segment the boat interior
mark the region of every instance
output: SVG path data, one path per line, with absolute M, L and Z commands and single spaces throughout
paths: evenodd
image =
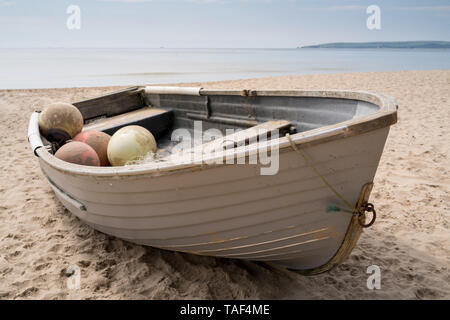
M 154 135 L 159 147 L 169 147 L 171 139 L 171 135 L 174 130 L 182 128 L 189 130 L 193 134 L 195 121 L 201 120 L 203 131 L 213 128 L 218 129 L 226 137 L 222 140 L 239 140 L 235 133 L 233 137 L 227 136 L 226 129 L 245 130 L 247 138 L 250 130 L 261 132 L 278 129 L 281 137 L 286 133 L 293 134 L 335 124 L 358 117 L 371 114 L 379 110 L 379 105 L 364 101 L 340 98 L 285 96 L 265 96 L 248 95 L 248 91 L 225 91 L 202 95 L 170 94 L 160 94 L 146 93 L 142 87 L 133 87 L 107 95 L 75 103 L 74 104 L 82 113 L 85 123 L 84 130 L 98 130 L 112 135 L 119 129 L 128 125 L 139 125 L 145 127 Z

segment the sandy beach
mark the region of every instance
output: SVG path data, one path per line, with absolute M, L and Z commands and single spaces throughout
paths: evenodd
M 374 226 L 364 231 L 358 244 L 347 261 L 330 272 L 311 277 L 302 276 L 287 270 L 270 267 L 265 264 L 176 253 L 133 244 L 98 232 L 85 225 L 62 206 L 45 180 L 27 142 L 27 127 L 31 111 L 56 101 L 74 102 L 116 90 L 120 87 L 16 90 L 0 90 L 0 146 L 3 157 L 0 186 L 0 299 L 450 299 L 450 70 L 438 70 L 293 76 L 201 83 L 203 88 L 276 89 L 340 89 L 365 90 L 388 94 L 395 98 L 399 105 L 398 122 L 391 129 L 374 183 L 371 200 L 377 208 L 378 218 Z M 365 270 L 373 264 L 381 268 L 381 290 L 369 290 L 366 285 L 368 275 Z M 66 267 L 77 265 L 81 270 L 81 289 L 67 289 Z

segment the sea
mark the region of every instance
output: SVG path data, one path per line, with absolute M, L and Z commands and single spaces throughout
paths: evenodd
M 0 49 L 0 89 L 33 88 L 56 88 L 125 85 L 137 85 L 230 80 L 290 75 L 385 71 L 414 70 L 450 69 L 450 49 L 310 49 L 304 48 L 286 49 L 179 49 L 159 48 L 155 49 L 141 48 L 126 49 L 120 48 L 65 48 L 19 49 Z

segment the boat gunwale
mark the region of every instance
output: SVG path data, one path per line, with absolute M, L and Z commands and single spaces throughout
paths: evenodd
M 368 102 L 376 105 L 380 108 L 373 113 L 334 124 L 290 135 L 292 140 L 298 146 L 305 147 L 361 134 L 389 126 L 397 122 L 397 105 L 393 98 L 386 95 L 364 91 L 332 90 L 229 90 L 204 89 L 199 89 L 200 95 L 206 96 L 213 95 L 268 96 L 304 97 L 317 98 L 347 99 Z M 63 161 L 53 156 L 47 149 L 42 147 L 34 150 L 36 155 L 49 166 L 61 172 L 71 175 L 84 175 L 100 177 L 147 175 L 156 176 L 178 173 L 185 171 L 193 171 L 228 165 L 224 162 L 217 164 L 216 163 L 231 156 L 237 158 L 248 157 L 259 152 L 263 148 L 277 147 L 280 153 L 292 151 L 292 147 L 287 137 L 283 136 L 257 145 L 244 146 L 223 151 L 216 155 L 205 158 L 200 161 L 191 161 L 177 164 L 169 163 L 148 163 L 118 167 L 91 167 L 74 164 Z M 135 87 L 137 91 L 145 91 L 145 87 Z M 88 100 L 100 99 L 100 97 Z

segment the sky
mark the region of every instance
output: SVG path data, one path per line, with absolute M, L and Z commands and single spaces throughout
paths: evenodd
M 450 41 L 450 0 L 267 0 L 63 0 L 0 0 L 0 48 L 73 47 L 156 48 L 294 48 L 299 46 L 331 42 L 344 42 L 435 40 Z M 366 11 L 369 5 L 377 5 L 380 9 L 381 30 L 368 30 L 366 23 L 369 16 Z M 67 28 L 67 21 L 73 15 L 66 11 L 71 4 L 80 8 L 80 29 Z

